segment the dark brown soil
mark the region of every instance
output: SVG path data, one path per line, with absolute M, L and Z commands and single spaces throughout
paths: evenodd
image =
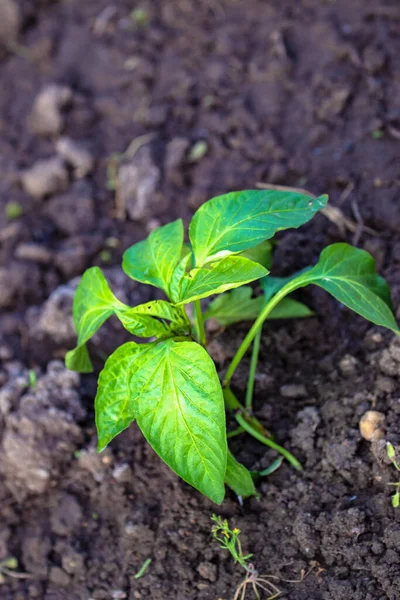
M 94 263 L 104 267 L 117 293 L 132 303 L 148 299 L 151 292 L 126 281 L 116 268 L 123 250 L 156 225 L 181 215 L 186 221 L 195 208 L 214 194 L 254 186 L 259 182 L 305 187 L 315 193 L 329 193 L 332 204 L 357 226 L 357 232 L 342 229 L 322 215 L 300 231 L 284 234 L 276 252 L 276 274 L 286 274 L 313 261 L 325 244 L 343 239 L 371 251 L 392 287 L 395 308 L 400 303 L 400 8 L 397 0 L 328 1 L 184 0 L 131 2 L 98 0 L 5 0 L 0 5 L 0 50 L 0 513 L 0 562 L 14 556 L 27 579 L 0 576 L 1 600 L 106 600 L 111 599 L 231 600 L 243 573 L 210 537 L 210 516 L 214 510 L 242 529 L 243 543 L 260 572 L 274 575 L 285 600 L 398 600 L 400 596 L 400 510 L 392 509 L 388 484 L 398 476 L 385 457 L 385 441 L 371 444 L 361 438 L 357 423 L 371 407 L 386 414 L 386 439 L 400 447 L 400 347 L 392 335 L 371 326 L 314 288 L 301 294 L 319 316 L 300 323 L 275 323 L 265 331 L 256 388 L 256 415 L 305 465 L 301 475 L 285 465 L 260 484 L 260 497 L 240 505 L 231 494 L 219 509 L 181 482 L 157 458 L 134 426 L 120 436 L 105 453 L 97 456 L 93 412 L 96 376 L 79 377 L 66 371 L 59 361 L 74 341 L 70 312 L 74 278 Z M 95 158 L 94 168 L 57 158 L 60 174 L 53 189 L 41 195 L 24 185 L 24 172 L 40 161 L 60 154 L 60 135 L 78 141 Z M 31 112 L 39 93 L 56 83 L 68 96 L 47 133 Z M 250 468 L 267 467 L 275 454 L 244 437 L 232 444 L 233 451 Z M 222 371 L 245 330 L 239 327 L 216 338 L 213 351 Z M 124 335 L 113 322 L 91 347 L 99 364 Z M 141 147 L 119 160 L 128 177 L 119 177 L 117 201 L 113 189 L 117 157 L 137 138 Z M 131 171 L 152 190 L 143 203 L 131 193 Z M 23 216 L 6 220 L 10 201 L 19 203 Z M 239 394 L 245 390 L 245 363 L 234 381 Z M 147 557 L 153 560 L 142 579 L 133 578 Z M 193 160 L 197 142 L 206 142 L 206 156 Z M 29 368 L 38 370 L 37 387 L 29 387 Z M 132 8 L 145 9 L 145 20 L 131 17 Z M 319 565 L 302 581 L 297 581 L 312 565 Z

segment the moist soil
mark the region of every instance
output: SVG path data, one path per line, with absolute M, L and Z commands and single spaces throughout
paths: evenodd
M 259 484 L 259 496 L 240 504 L 231 492 L 219 508 L 182 482 L 156 457 L 134 425 L 118 437 L 103 454 L 97 456 L 93 406 L 97 377 L 72 374 L 59 362 L 75 341 L 70 312 L 75 277 L 93 263 L 102 266 L 120 298 L 135 303 L 148 300 L 154 292 L 126 280 L 118 266 L 123 250 L 159 224 L 190 215 L 206 199 L 229 190 L 255 187 L 258 182 L 304 187 L 316 194 L 327 192 L 343 218 L 338 222 L 320 214 L 303 229 L 280 236 L 273 271 L 281 276 L 313 262 L 326 244 L 345 240 L 371 252 L 391 285 L 395 310 L 400 303 L 400 203 L 399 199 L 400 89 L 400 8 L 396 0 L 316 1 L 155 0 L 141 3 L 97 1 L 3 0 L 0 11 L 0 77 L 0 562 L 13 557 L 19 562 L 16 571 L 0 574 L 1 600 L 178 599 L 231 600 L 244 573 L 212 539 L 210 516 L 216 511 L 242 530 L 242 542 L 259 572 L 273 576 L 285 600 L 396 600 L 400 598 L 400 510 L 392 508 L 390 483 L 397 480 L 398 473 L 385 457 L 385 439 L 400 448 L 400 346 L 392 334 L 370 325 L 315 288 L 303 291 L 299 297 L 313 308 L 317 316 L 303 321 L 274 323 L 265 328 L 256 383 L 255 414 L 302 462 L 305 471 L 299 474 L 285 464 Z M 273 452 L 244 436 L 231 443 L 234 454 L 250 469 L 266 468 L 276 458 Z M 220 334 L 212 341 L 211 349 L 222 374 L 246 329 L 238 326 Z M 358 423 L 369 408 L 385 414 L 384 440 L 371 443 L 360 437 Z M 107 354 L 126 337 L 112 321 L 91 345 L 98 369 Z M 41 94 L 56 89 L 57 102 L 41 111 L 33 108 Z M 246 361 L 233 380 L 237 394 L 245 393 Z M 54 162 L 35 174 L 33 184 L 25 174 L 40 161 L 50 158 Z M 66 158 L 65 137 L 85 151 Z M 17 203 L 23 214 L 11 220 L 9 203 Z M 134 577 L 148 557 L 152 562 L 142 577 Z

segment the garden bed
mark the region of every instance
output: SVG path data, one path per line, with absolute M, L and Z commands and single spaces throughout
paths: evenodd
M 298 296 L 315 310 L 316 316 L 299 322 L 276 322 L 265 327 L 255 390 L 256 416 L 303 462 L 301 475 L 285 464 L 260 484 L 260 496 L 240 504 L 231 492 L 219 508 L 181 481 L 153 454 L 135 425 L 115 439 L 105 452 L 97 456 L 93 406 L 97 377 L 68 373 L 60 361 L 75 342 L 70 313 L 75 279 L 91 264 L 101 265 L 118 297 L 135 305 L 152 297 L 118 271 L 122 252 L 158 224 L 189 215 L 206 199 L 229 190 L 255 187 L 260 182 L 305 188 L 316 194 L 328 193 L 342 218 L 336 221 L 321 214 L 304 228 L 281 235 L 275 254 L 275 274 L 285 275 L 315 261 L 324 245 L 343 240 L 370 251 L 391 286 L 395 310 L 400 302 L 400 213 L 398 164 L 400 129 L 400 11 L 396 2 L 273 2 L 228 0 L 144 2 L 132 16 L 132 2 L 66 1 L 13 2 L 1 18 L 17 24 L 0 31 L 0 176 L 0 560 L 15 557 L 24 579 L 2 574 L 0 595 L 3 600 L 126 599 L 231 600 L 243 574 L 211 538 L 211 514 L 216 511 L 242 530 L 242 542 L 260 572 L 274 576 L 285 600 L 396 600 L 400 595 L 400 512 L 392 508 L 390 483 L 398 474 L 386 458 L 384 442 L 367 443 L 359 434 L 359 420 L 369 408 L 385 414 L 385 439 L 400 445 L 399 401 L 400 347 L 393 335 L 362 320 L 316 288 L 304 290 Z M 232 451 L 248 468 L 266 468 L 275 458 L 274 453 L 243 435 L 232 442 Z M 246 329 L 231 327 L 212 342 L 212 353 L 222 374 Z M 104 359 L 126 336 L 112 321 L 91 345 L 98 370 Z M 247 364 L 242 364 L 232 384 L 239 396 L 245 392 Z M 57 110 L 42 109 L 38 99 L 45 91 Z M 134 577 L 148 557 L 153 560 L 141 578 Z

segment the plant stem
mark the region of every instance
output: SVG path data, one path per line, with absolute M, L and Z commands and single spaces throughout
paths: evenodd
M 236 419 L 240 426 L 256 439 L 262 443 L 272 448 L 285 457 L 292 466 L 297 470 L 302 471 L 302 467 L 300 462 L 287 450 L 269 438 L 267 438 L 261 434 L 249 423 L 246 420 L 242 414 L 238 413 L 236 416 Z
M 270 438 L 271 436 L 270 432 L 266 430 L 256 417 L 249 415 L 245 407 L 237 398 L 230 388 L 227 388 L 223 388 L 223 393 L 225 402 L 228 409 L 236 413 L 237 412 L 243 414 L 248 422 L 251 423 L 254 428 L 259 431 L 260 434 Z M 230 437 L 234 437 L 233 435 Z
M 252 408 L 253 393 L 254 389 L 255 376 L 258 362 L 260 346 L 262 331 L 262 324 L 256 334 L 254 339 L 251 359 L 247 386 L 245 402 L 245 406 L 247 410 L 251 410 Z
M 195 315 L 196 331 L 199 343 L 204 347 L 206 347 L 206 336 L 205 332 L 203 315 L 202 313 L 200 300 L 194 300 Z
M 241 360 L 256 336 L 258 331 L 262 326 L 272 309 L 288 294 L 302 285 L 299 277 L 297 278 L 285 285 L 265 306 L 259 315 L 246 336 L 232 360 L 227 372 L 223 383 L 223 387 L 227 387 Z
M 262 443 L 274 449 L 288 460 L 291 465 L 298 470 L 302 471 L 302 467 L 299 461 L 287 450 L 275 442 L 270 438 L 263 434 L 264 428 L 255 417 L 248 415 L 244 406 L 239 401 L 229 387 L 223 389 L 223 393 L 226 405 L 230 410 L 234 411 L 236 420 L 241 428 Z

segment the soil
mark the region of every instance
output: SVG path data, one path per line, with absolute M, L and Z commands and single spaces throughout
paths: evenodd
M 397 0 L 316 1 L 148 0 L 136 5 L 126 0 L 34 0 L 4 0 L 0 5 L 0 561 L 15 557 L 25 578 L 0 575 L 1 600 L 66 600 L 151 599 L 204 600 L 231 599 L 243 573 L 210 537 L 210 516 L 215 510 L 242 530 L 242 542 L 260 572 L 272 575 L 285 600 L 397 600 L 400 596 L 400 509 L 392 509 L 388 484 L 398 476 L 384 455 L 387 439 L 400 449 L 400 345 L 393 335 L 370 325 L 314 288 L 300 295 L 319 315 L 305 321 L 273 323 L 265 332 L 256 384 L 256 416 L 304 463 L 301 475 L 285 465 L 259 484 L 260 496 L 240 505 L 231 493 L 219 508 L 180 481 L 157 458 L 134 426 L 117 438 L 103 454 L 97 456 L 93 411 L 96 377 L 68 373 L 60 360 L 75 341 L 70 312 L 76 278 L 90 265 L 100 264 L 120 298 L 133 303 L 148 300 L 153 292 L 126 281 L 118 267 L 123 250 L 158 224 L 180 216 L 186 220 L 205 199 L 232 189 L 252 188 L 259 182 L 305 187 L 316 194 L 328 192 L 334 205 L 357 227 L 355 233 L 321 215 L 303 229 L 282 235 L 275 255 L 276 275 L 309 265 L 328 242 L 351 241 L 373 253 L 380 271 L 391 283 L 394 307 L 400 306 L 400 181 L 398 164 L 400 131 L 400 10 Z M 231 445 L 236 456 L 252 469 L 269 466 L 275 455 L 244 436 Z M 374 443 L 363 440 L 357 426 L 362 415 L 371 408 L 385 414 L 385 439 Z M 239 327 L 223 333 L 213 342 L 213 352 L 222 372 L 246 328 Z M 112 321 L 91 345 L 97 367 L 125 335 Z M 245 363 L 233 382 L 239 395 L 245 390 Z M 153 560 L 142 578 L 134 578 L 147 557 Z M 23 214 L 11 220 L 9 203 L 17 203 Z M 32 386 L 32 368 L 38 374 Z

